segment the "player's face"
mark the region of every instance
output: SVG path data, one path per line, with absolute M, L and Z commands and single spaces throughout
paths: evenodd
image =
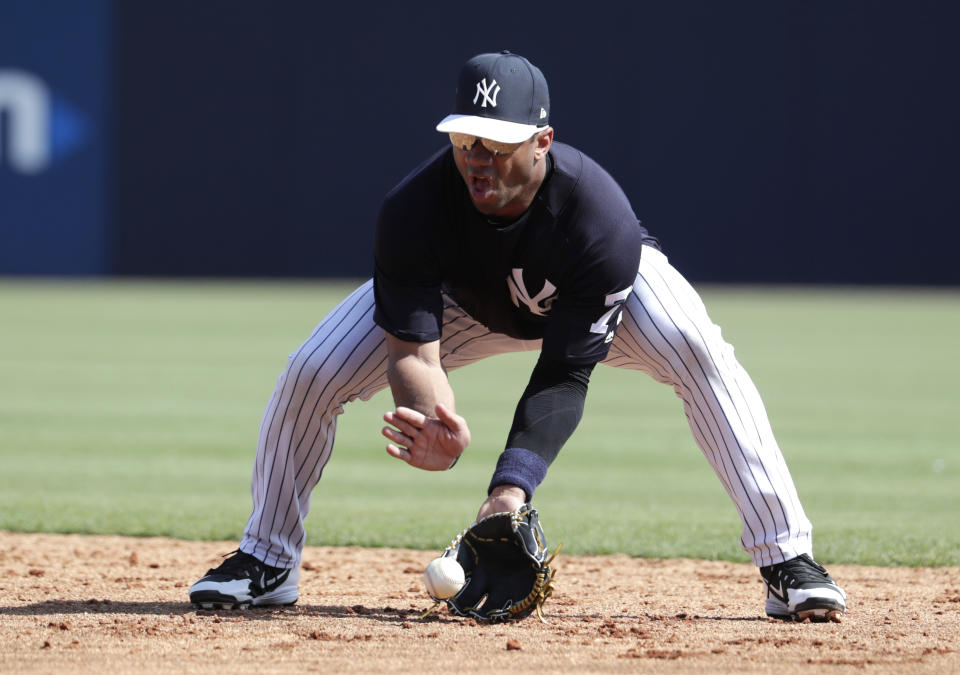
M 485 215 L 506 219 L 518 217 L 529 207 L 544 178 L 545 172 L 544 158 L 552 142 L 553 130 L 549 127 L 524 143 L 514 151 L 507 154 L 497 154 L 489 149 L 479 140 L 466 150 L 463 146 L 454 145 L 453 152 L 456 165 L 464 181 L 471 199 L 476 209 Z

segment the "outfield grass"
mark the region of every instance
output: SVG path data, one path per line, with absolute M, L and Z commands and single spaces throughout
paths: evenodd
M 249 479 L 261 411 L 287 356 L 352 284 L 255 282 L 6 281 L 0 288 L 0 529 L 237 539 L 250 511 Z M 920 565 L 960 565 L 960 414 L 956 384 L 959 379 L 960 292 L 827 289 L 746 289 L 715 287 L 704 290 L 705 302 L 759 387 L 816 532 L 816 556 L 826 562 Z M 738 543 L 740 525 L 736 512 L 692 440 L 674 392 L 643 375 L 599 367 L 593 378 L 584 419 L 535 498 L 549 537 L 572 553 L 600 552 L 747 560 Z M 441 547 L 475 515 L 533 360 L 530 354 L 499 357 L 452 374 L 460 411 L 470 421 L 475 443 L 453 472 L 420 472 L 385 455 L 379 416 L 392 405 L 388 393 L 346 407 L 335 454 L 313 499 L 308 543 Z

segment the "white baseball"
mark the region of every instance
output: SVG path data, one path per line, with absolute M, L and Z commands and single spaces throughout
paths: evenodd
M 452 557 L 440 557 L 431 561 L 426 568 L 424 575 L 424 582 L 429 593 L 433 597 L 440 600 L 452 597 L 464 586 L 465 580 L 464 570 L 458 562 Z

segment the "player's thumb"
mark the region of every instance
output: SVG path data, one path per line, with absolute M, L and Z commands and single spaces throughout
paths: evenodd
M 435 412 L 439 420 L 446 426 L 452 430 L 457 430 L 464 426 L 465 426 L 465 420 L 447 407 L 443 403 L 438 403 L 435 408 Z
M 471 434 L 465 419 L 441 404 L 437 404 L 435 411 L 439 420 L 446 428 L 450 435 L 450 439 L 455 441 L 461 448 L 461 452 L 471 443 Z

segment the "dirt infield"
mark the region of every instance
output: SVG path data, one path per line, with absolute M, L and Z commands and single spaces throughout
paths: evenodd
M 431 605 L 422 588 L 422 570 L 434 553 L 412 550 L 308 547 L 304 553 L 300 602 L 291 608 L 209 612 L 196 610 L 186 602 L 188 586 L 235 544 L 220 542 L 188 542 L 166 539 L 0 533 L 0 672 L 335 672 L 474 672 L 478 671 L 557 672 L 789 672 L 819 670 L 830 672 L 960 672 L 960 568 L 890 568 L 834 566 L 830 570 L 851 596 L 848 614 L 841 624 L 790 624 L 765 618 L 762 587 L 755 569 L 748 565 L 687 560 L 647 560 L 616 556 L 558 556 L 557 591 L 546 606 L 548 625 L 533 617 L 515 624 L 486 626 L 441 611 L 423 620 L 419 615 Z

